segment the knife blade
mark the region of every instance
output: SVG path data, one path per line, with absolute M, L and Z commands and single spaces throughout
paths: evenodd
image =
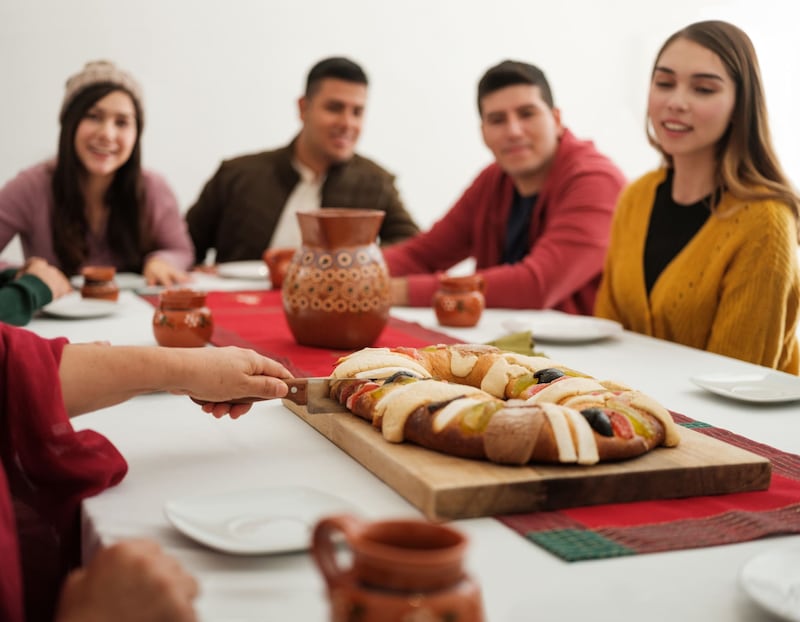
M 290 389 L 285 398 L 299 405 L 305 406 L 308 413 L 312 414 L 336 412 L 348 412 L 344 406 L 330 396 L 330 383 L 335 378 L 321 377 L 311 377 L 307 378 L 294 378 L 284 380 Z

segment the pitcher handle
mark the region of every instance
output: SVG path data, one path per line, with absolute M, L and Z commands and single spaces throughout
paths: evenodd
M 342 582 L 352 572 L 352 567 L 343 567 L 337 562 L 336 551 L 338 543 L 335 539 L 336 534 L 342 533 L 348 545 L 363 527 L 363 521 L 351 515 L 334 515 L 320 520 L 315 526 L 312 541 L 312 554 L 315 562 L 321 571 L 329 589 Z

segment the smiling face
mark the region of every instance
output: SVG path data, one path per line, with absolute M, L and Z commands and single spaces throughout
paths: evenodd
M 135 106 L 131 97 L 124 91 L 116 90 L 103 97 L 90 106 L 76 128 L 74 139 L 75 152 L 89 177 L 106 178 L 112 176 L 124 164 L 128 161 L 135 146 L 138 134 Z
M 347 161 L 353 156 L 362 125 L 367 95 L 367 88 L 365 84 L 330 78 L 321 81 L 317 90 L 310 96 L 299 99 L 300 118 L 304 124 L 297 145 L 297 156 L 306 165 L 319 174 L 324 173 L 329 166 Z
M 718 55 L 706 48 L 688 39 L 679 38 L 665 48 L 656 63 L 651 82 L 648 104 L 648 115 L 656 139 L 662 149 L 678 165 L 682 159 L 713 161 L 716 157 L 716 146 L 729 127 L 736 101 L 735 85 Z
M 538 192 L 545 179 L 558 147 L 560 137 L 563 132 L 558 109 L 549 107 L 542 98 L 540 87 L 526 84 L 516 84 L 491 92 L 481 99 L 481 128 L 485 144 L 492 151 L 497 163 L 512 179 L 519 192 L 527 197 Z

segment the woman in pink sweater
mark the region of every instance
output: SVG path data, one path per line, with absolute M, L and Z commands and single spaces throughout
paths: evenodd
M 90 264 L 112 265 L 123 271 L 142 272 L 150 284 L 172 285 L 188 280 L 186 272 L 193 262 L 193 248 L 173 193 L 161 177 L 140 167 L 143 112 L 140 86 L 130 75 L 108 61 L 90 62 L 68 80 L 60 115 L 61 128 L 57 159 L 28 168 L 0 189 L 0 250 L 19 234 L 25 256 L 42 258 L 68 275 L 77 273 L 82 266 Z

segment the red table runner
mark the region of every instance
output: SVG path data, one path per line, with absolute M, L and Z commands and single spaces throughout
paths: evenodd
M 773 468 L 771 484 L 767 491 L 605 505 L 495 517 L 524 537 L 565 560 L 571 561 L 586 560 L 735 543 L 770 536 L 800 533 L 800 456 L 787 453 L 675 413 L 675 420 L 682 425 L 768 458 Z M 346 352 L 300 346 L 294 341 L 283 314 L 280 292 L 259 291 L 255 292 L 213 292 L 208 295 L 208 305 L 214 313 L 215 329 L 212 340 L 215 345 L 236 345 L 253 349 L 282 362 L 297 376 L 329 376 L 337 359 Z M 395 346 L 419 347 L 436 343 L 457 343 L 455 339 L 411 323 L 391 319 L 374 347 Z

